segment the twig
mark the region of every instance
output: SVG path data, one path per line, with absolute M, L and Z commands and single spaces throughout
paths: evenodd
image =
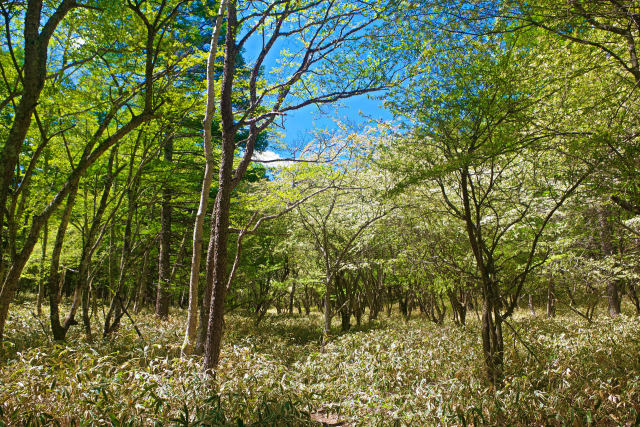
M 38 316 L 32 311 L 30 311 L 30 312 L 34 318 L 38 321 L 41 326 L 44 333 L 46 335 L 48 334 L 47 329 Z
M 568 304 L 558 299 L 557 298 L 557 302 L 566 306 L 574 312 L 582 317 L 588 321 L 588 323 L 592 323 L 592 319 L 590 318 L 586 315 L 575 308 L 574 308 L 572 304 Z
M 507 320 L 503 320 L 503 321 L 513 332 L 515 336 L 524 346 L 528 351 L 538 362 L 538 363 L 542 365 L 543 363 L 538 357 L 536 354 L 530 347 L 522 338 L 515 329 Z
M 121 307 L 123 311 L 129 319 L 140 339 L 145 340 L 134 320 L 129 313 L 124 304 L 120 295 L 117 295 L 119 302 L 120 300 Z

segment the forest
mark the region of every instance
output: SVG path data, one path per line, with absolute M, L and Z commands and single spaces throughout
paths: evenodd
M 640 107 L 634 102 L 640 92 L 640 0 L 0 0 L 0 426 L 160 425 L 195 426 L 467 425 L 640 426 Z M 379 115 L 356 112 L 373 104 L 381 106 Z

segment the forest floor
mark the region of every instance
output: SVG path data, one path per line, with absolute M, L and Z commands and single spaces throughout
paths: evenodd
M 603 315 L 591 323 L 568 313 L 549 320 L 519 312 L 505 329 L 506 362 L 504 387 L 495 391 L 484 379 L 478 323 L 472 313 L 465 328 L 447 322 L 441 327 L 416 316 L 407 322 L 394 315 L 338 335 L 320 353 L 321 314 L 307 316 L 268 315 L 258 327 L 252 317 L 232 312 L 226 318 L 225 340 L 216 382 L 201 373 L 199 357 L 180 359 L 186 312 L 174 309 L 167 322 L 160 322 L 148 311 L 134 317 L 145 339 L 139 339 L 126 318 L 113 338 L 87 343 L 76 325 L 65 344 L 53 343 L 44 328 L 48 323 L 46 313 L 38 320 L 31 298 L 13 304 L 0 363 L 0 425 L 320 425 L 405 425 L 638 425 L 640 421 L 640 319 L 624 316 L 612 320 Z

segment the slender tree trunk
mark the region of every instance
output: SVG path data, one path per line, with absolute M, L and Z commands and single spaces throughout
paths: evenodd
M 44 295 L 45 270 L 44 266 L 46 257 L 47 250 L 48 236 L 48 227 L 46 223 L 44 226 L 43 234 L 42 249 L 40 263 L 40 275 L 38 284 L 37 305 L 37 315 L 41 317 L 42 311 L 42 302 Z
M 340 311 L 341 315 L 341 329 L 344 333 L 345 332 L 349 331 L 351 327 L 350 318 L 351 318 L 351 314 L 348 308 L 343 307 Z
M 291 289 L 289 293 L 289 300 L 288 309 L 289 315 L 293 315 L 294 307 L 294 299 L 296 287 L 296 283 L 294 280 L 292 283 Z
M 329 287 L 325 293 L 324 302 L 324 313 L 323 334 L 326 338 L 330 332 L 332 315 L 331 304 L 330 292 Z M 323 338 L 323 342 L 327 339 Z
M 471 208 L 471 200 L 468 187 L 470 178 L 468 169 L 464 167 L 461 171 L 461 189 L 466 229 L 472 251 L 482 280 L 483 290 L 483 304 L 481 326 L 481 331 L 486 371 L 489 381 L 496 387 L 501 387 L 502 383 L 504 360 L 502 329 L 502 317 L 500 313 L 500 297 L 493 281 L 494 273 L 492 260 L 487 254 L 487 260 L 480 247 L 480 224 L 474 224 Z
M 607 285 L 607 294 L 608 300 L 609 314 L 612 318 L 618 316 L 621 312 L 621 307 L 619 289 L 618 284 L 616 280 L 610 280 Z
M 212 283 L 208 280 L 208 273 L 205 281 L 198 319 L 197 326 L 197 334 L 195 346 L 193 352 L 196 354 L 204 354 L 205 345 L 207 338 L 207 334 L 209 321 L 210 305 L 211 301 Z M 209 257 L 207 256 L 206 270 L 209 271 Z M 215 218 L 215 210 L 212 214 L 212 218 Z
M 222 336 L 224 309 L 227 285 L 227 265 L 228 257 L 227 250 L 229 233 L 230 205 L 231 192 L 234 186 L 234 169 L 233 165 L 235 146 L 235 138 L 237 131 L 234 122 L 232 93 L 237 49 L 235 43 L 235 33 L 237 29 L 236 6 L 232 1 L 227 8 L 227 27 L 225 47 L 226 48 L 224 65 L 220 108 L 221 112 L 222 146 L 218 193 L 215 202 L 210 241 L 207 256 L 207 282 L 211 284 L 211 297 L 203 366 L 205 371 L 211 371 L 217 367 L 220 355 Z
M 601 207 L 598 211 L 598 218 L 600 233 L 601 246 L 604 257 L 612 256 L 614 253 L 612 241 L 612 233 L 610 225 L 608 221 L 609 210 L 605 207 Z M 607 288 L 606 290 L 608 301 L 609 316 L 613 317 L 618 316 L 621 311 L 618 284 L 616 279 L 609 279 L 607 282 Z
M 194 224 L 192 255 L 189 289 L 189 298 L 188 315 L 185 333 L 185 337 L 182 348 L 182 354 L 186 355 L 192 353 L 196 345 L 198 320 L 198 291 L 201 262 L 204 224 L 213 177 L 214 165 L 211 130 L 215 111 L 215 82 L 214 78 L 215 62 L 219 36 L 227 0 L 222 0 L 219 9 L 211 39 L 207 65 L 207 101 L 205 115 L 203 122 L 204 153 L 206 161 L 204 175 L 201 190 L 199 205 Z M 202 352 L 204 345 L 204 335 L 203 333 L 200 347 Z
M 455 289 L 447 292 L 452 307 L 452 311 L 454 314 L 454 322 L 464 327 L 466 319 L 466 312 L 467 308 L 466 305 L 461 302 L 456 293 Z
M 134 307 L 134 312 L 139 312 L 144 304 L 146 296 L 147 280 L 149 272 L 149 249 L 146 249 L 143 255 L 141 274 L 139 282 L 137 285 L 138 287 L 138 291 L 135 302 Z
M 212 284 L 212 289 L 205 350 L 204 370 L 216 369 L 219 359 L 222 334 L 224 307 L 224 302 L 226 295 L 227 263 L 227 251 L 230 202 L 233 166 L 233 147 L 224 147 L 220 169 L 219 189 L 214 210 L 214 219 L 208 253 L 207 272 L 207 282 Z M 234 146 L 233 135 L 225 135 L 223 130 L 223 144 Z
M 536 315 L 533 299 L 533 295 L 529 293 L 528 298 L 528 306 L 532 317 L 535 317 Z
M 159 255 L 158 263 L 159 265 L 158 281 L 156 295 L 156 300 L 155 315 L 161 319 L 167 319 L 169 311 L 170 289 L 170 271 L 171 267 L 170 258 L 171 226 L 171 218 L 172 214 L 171 207 L 171 203 L 172 193 L 168 182 L 163 189 L 162 194 L 161 219 L 161 231 Z M 171 163 L 173 151 L 173 145 L 172 138 L 169 138 L 164 148 L 164 160 Z
M 62 298 L 63 294 L 64 286 L 66 282 L 66 275 L 68 270 L 64 265 L 61 271 L 58 283 L 58 290 L 57 299 L 58 303 L 62 302 Z
M 311 304 L 312 304 L 311 297 L 308 285 L 306 283 L 304 286 L 304 298 L 302 302 L 303 303 L 306 316 L 310 316 Z
M 481 331 L 482 335 L 483 353 L 484 354 L 487 377 L 494 386 L 499 387 L 502 385 L 504 358 L 504 348 L 502 330 L 502 320 L 490 287 L 487 293 L 485 293 L 483 306 Z
M 636 315 L 640 315 L 640 300 L 638 297 L 635 284 L 631 282 L 629 282 L 628 287 L 628 294 L 636 310 Z
M 75 314 L 80 306 L 84 287 L 82 283 L 78 283 L 74 290 L 71 307 L 66 317 L 63 325 L 67 327 L 67 330 L 70 325 L 77 324 L 77 322 L 75 319 Z
M 128 261 L 130 257 L 131 253 L 132 225 L 134 215 L 136 208 L 137 189 L 139 184 L 137 175 L 133 180 L 131 187 L 127 190 L 128 206 L 127 216 L 122 244 L 122 249 L 118 271 L 118 279 L 104 323 L 103 333 L 103 337 L 105 337 L 114 330 L 118 328 L 122 315 L 124 314 L 122 304 L 122 291 L 129 266 Z M 133 157 L 130 163 L 133 164 Z
M 88 342 L 93 342 L 93 337 L 90 316 L 90 307 L 91 287 L 90 283 L 82 287 L 82 317 L 83 325 L 85 332 L 86 338 Z
M 547 318 L 554 318 L 556 313 L 555 300 L 555 285 L 553 277 L 551 273 L 549 273 L 547 292 Z
M 113 172 L 113 164 L 117 150 L 113 149 L 111 152 L 108 162 L 108 169 L 106 182 L 97 208 L 88 231 L 79 266 L 79 281 L 72 306 L 65 320 L 65 328 L 67 329 L 73 323 L 79 300 L 82 305 L 82 318 L 86 336 L 88 341 L 92 341 L 92 333 L 89 313 L 90 285 L 91 280 L 90 275 L 90 267 L 93 254 L 108 224 L 102 225 L 102 218 L 106 210 L 115 175 Z M 100 238 L 98 236 L 100 230 Z
M 331 328 L 332 312 L 331 301 L 332 285 L 331 287 L 332 282 L 331 275 L 327 272 L 325 280 L 326 284 L 325 288 L 326 288 L 324 299 L 324 317 L 323 328 L 322 347 L 323 351 L 326 344 L 327 343 Z
M 67 228 L 75 202 L 75 198 L 77 193 L 78 183 L 76 182 L 73 189 L 68 196 L 67 201 L 58 230 L 52 253 L 48 281 L 48 286 L 50 309 L 50 321 L 54 340 L 59 341 L 64 339 L 66 334 L 66 330 L 60 322 L 59 313 L 59 298 L 61 277 L 59 272 L 60 262 L 60 258 L 65 236 L 66 236 Z

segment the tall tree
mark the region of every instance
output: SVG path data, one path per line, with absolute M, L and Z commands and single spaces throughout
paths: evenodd
M 203 121 L 203 147 L 206 164 L 203 177 L 199 204 L 194 225 L 192 245 L 192 256 L 189 285 L 189 296 L 188 315 L 185 333 L 185 338 L 182 348 L 182 354 L 190 354 L 196 344 L 196 338 L 198 322 L 198 292 L 201 263 L 204 222 L 209 202 L 210 189 L 213 179 L 215 165 L 213 155 L 212 132 L 216 101 L 215 86 L 215 64 L 217 56 L 218 41 L 221 30 L 223 17 L 225 13 L 227 1 L 221 0 L 210 42 L 206 73 L 207 86 L 205 115 Z M 203 310 L 209 309 L 203 306 Z
M 204 369 L 208 371 L 216 367 L 219 361 L 227 278 L 229 218 L 231 193 L 244 175 L 254 155 L 255 144 L 259 134 L 265 130 L 279 117 L 288 112 L 316 103 L 326 103 L 379 89 L 383 78 L 394 74 L 388 67 L 383 67 L 381 61 L 372 58 L 369 64 L 355 54 L 349 55 L 345 52 L 357 52 L 366 45 L 371 46 L 374 30 L 383 27 L 385 14 L 389 12 L 392 2 L 373 5 L 365 1 L 324 3 L 315 1 L 296 2 L 288 0 L 277 1 L 269 4 L 258 4 L 236 0 L 229 2 L 226 15 L 225 53 L 220 96 L 222 147 L 218 181 L 218 191 L 214 206 L 211 233 L 207 258 L 207 286 L 211 286 L 211 297 L 205 349 Z M 248 68 L 247 107 L 234 112 L 234 97 L 237 92 L 236 71 L 236 56 L 243 48 L 252 49 L 256 56 Z M 286 54 L 278 78 L 267 73 L 266 82 L 258 81 L 262 68 L 271 66 L 270 58 L 284 40 L 292 40 L 297 50 L 293 56 Z M 237 147 L 236 136 L 239 130 L 245 127 L 249 129 L 242 157 L 236 167 L 234 160 Z M 343 75 L 337 80 L 336 67 L 342 67 Z
M 526 63 L 535 59 L 517 38 L 487 38 L 476 40 L 454 34 L 449 39 L 448 49 L 433 56 L 433 66 L 438 72 L 420 79 L 408 90 L 414 95 L 419 87 L 425 91 L 420 97 L 407 96 L 398 104 L 417 124 L 408 143 L 401 145 L 397 166 L 401 172 L 401 186 L 430 183 L 428 188 L 439 192 L 442 207 L 464 227 L 477 272 L 476 279 L 482 291 L 483 300 L 481 333 L 487 377 L 496 386 L 501 385 L 504 361 L 503 325 L 514 311 L 526 281 L 534 270 L 542 265 L 548 254 L 540 250 L 544 240 L 544 233 L 553 216 L 593 169 L 593 165 L 572 161 L 573 156 L 549 158 L 549 153 L 567 143 L 567 137 L 552 131 L 544 123 L 545 115 L 539 114 L 534 117 L 532 113 L 545 108 L 549 95 L 538 87 L 543 75 L 530 75 L 531 69 Z M 553 91 L 553 76 L 546 76 L 550 80 L 545 89 Z M 438 84 L 432 83 L 435 77 L 439 78 Z

